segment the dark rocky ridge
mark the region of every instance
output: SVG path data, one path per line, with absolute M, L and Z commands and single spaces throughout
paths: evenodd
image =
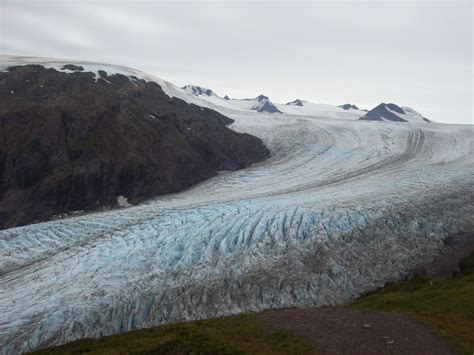
M 126 196 L 132 204 L 157 195 L 178 191 L 213 176 L 220 170 L 238 170 L 265 159 L 270 153 L 258 138 L 234 132 L 226 127 L 232 120 L 212 110 L 200 107 L 166 95 L 157 83 L 134 79 L 118 74 L 108 76 L 105 71 L 97 81 L 91 72 L 64 73 L 37 65 L 10 67 L 7 72 L 0 72 L 0 214 L 0 229 L 50 219 L 53 215 L 78 210 L 93 210 L 103 206 L 115 205 L 117 196 Z
M 182 87 L 182 89 L 190 92 L 196 96 L 204 95 L 205 96 L 211 96 L 216 94 L 212 91 L 212 90 L 198 86 L 190 85 L 186 85 Z
M 407 122 L 406 120 L 393 113 L 392 111 L 402 114 L 406 113 L 402 108 L 392 103 L 387 104 L 382 103 L 369 111 L 368 111 L 366 115 L 360 118 L 360 120 L 378 121 L 382 121 L 384 119 L 395 122 Z M 390 109 L 391 111 L 387 110 Z
M 357 110 L 359 109 L 356 105 L 347 103 L 347 104 L 340 105 L 337 107 L 343 108 L 341 109 L 347 110 L 352 109 Z
M 61 67 L 62 70 L 79 71 L 84 71 L 84 70 L 83 66 L 79 66 L 72 64 L 66 64 Z
M 303 106 L 303 102 L 299 99 L 296 99 L 296 100 L 289 102 L 288 102 L 284 105 L 299 106 Z

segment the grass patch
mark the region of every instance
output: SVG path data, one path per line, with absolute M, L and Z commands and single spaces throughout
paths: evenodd
M 241 315 L 217 318 L 206 320 L 174 324 L 133 331 L 122 334 L 109 336 L 98 339 L 85 339 L 66 344 L 61 346 L 38 351 L 34 354 L 158 354 L 249 354 L 280 354 L 284 353 L 301 354 L 307 354 L 312 352 L 311 347 L 301 339 L 294 336 L 287 332 L 279 330 L 273 331 L 268 329 L 263 320 L 261 314 L 241 314 Z
M 442 336 L 452 343 L 461 353 L 470 355 L 474 353 L 474 252 L 460 262 L 461 271 L 456 275 L 450 278 L 417 277 L 407 281 L 389 285 L 373 293 L 364 296 L 350 304 L 349 308 L 375 310 L 406 315 L 416 319 L 432 327 Z

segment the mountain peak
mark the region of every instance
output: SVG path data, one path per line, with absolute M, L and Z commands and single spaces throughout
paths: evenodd
M 345 110 L 351 110 L 349 109 L 359 110 L 359 109 L 356 105 L 347 103 L 345 104 L 337 106 Z
M 303 101 L 299 99 L 297 99 L 295 100 L 287 103 L 284 105 L 299 106 L 303 106 Z
M 401 107 L 393 103 L 381 103 L 371 110 L 366 113 L 360 120 L 379 121 L 406 122 L 430 122 L 427 118 L 423 117 L 423 116 L 413 109 L 408 107 Z
M 194 85 L 186 85 L 182 87 L 182 89 L 196 96 L 209 96 L 207 97 L 214 96 L 218 96 L 210 89 Z
M 282 112 L 272 103 L 268 97 L 263 95 L 259 95 L 256 99 L 257 102 L 254 105 L 251 109 L 251 110 L 255 110 L 258 112 L 278 113 Z

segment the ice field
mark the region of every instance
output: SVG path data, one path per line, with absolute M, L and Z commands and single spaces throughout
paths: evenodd
M 424 123 L 363 122 L 341 116 L 341 112 L 318 114 L 269 114 L 222 106 L 185 93 L 168 83 L 160 82 L 167 93 L 218 110 L 236 121 L 229 128 L 261 137 L 273 154 L 267 161 L 236 172 L 226 172 L 180 193 L 163 196 L 135 206 L 0 231 L 0 347 L 3 354 L 17 353 L 87 337 L 96 337 L 164 323 L 281 307 L 321 306 L 342 303 L 385 284 L 405 277 L 413 270 L 433 260 L 446 246 L 446 239 L 461 238 L 474 230 L 474 126 Z

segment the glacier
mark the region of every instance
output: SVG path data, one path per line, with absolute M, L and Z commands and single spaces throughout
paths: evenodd
M 159 324 L 282 307 L 313 307 L 340 304 L 392 281 L 402 280 L 418 268 L 430 263 L 446 248 L 447 239 L 464 238 L 474 230 L 474 126 L 416 123 L 365 122 L 341 118 L 340 114 L 277 114 L 250 112 L 201 100 L 168 85 L 170 95 L 177 93 L 188 101 L 215 109 L 235 120 L 230 128 L 260 137 L 273 153 L 268 160 L 237 172 L 226 172 L 182 192 L 163 196 L 135 206 L 84 215 L 0 231 L 0 345 L 2 354 L 12 354 L 60 344 L 82 338 L 103 336 Z

